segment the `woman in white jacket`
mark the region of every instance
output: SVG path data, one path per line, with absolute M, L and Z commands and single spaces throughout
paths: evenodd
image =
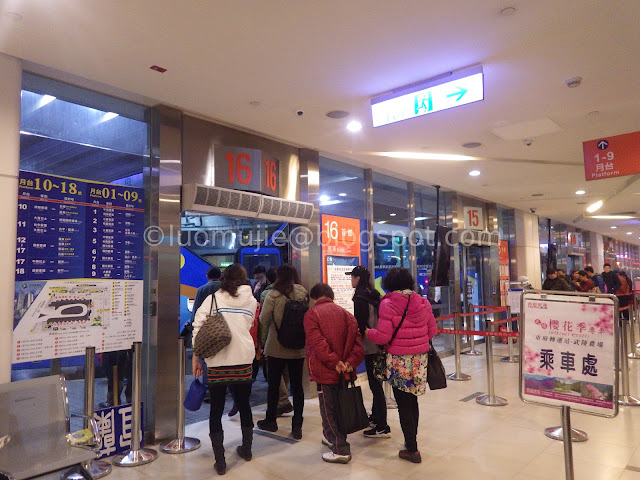
M 223 445 L 224 435 L 221 420 L 225 403 L 227 386 L 233 385 L 234 400 L 239 409 L 242 434 L 242 445 L 237 448 L 238 455 L 248 461 L 252 458 L 251 450 L 254 426 L 249 398 L 251 390 L 252 374 L 252 364 L 255 357 L 255 345 L 250 331 L 256 320 L 257 302 L 248 283 L 246 270 L 241 264 L 233 264 L 225 269 L 219 290 L 212 296 L 207 297 L 196 312 L 193 327 L 194 342 L 208 315 L 215 311 L 216 306 L 227 322 L 231 332 L 231 342 L 216 355 L 205 359 L 207 367 L 207 377 L 211 394 L 210 433 L 215 459 L 215 471 L 222 476 L 227 471 Z M 197 377 L 204 373 L 198 358 L 194 353 L 192 363 L 193 375 Z

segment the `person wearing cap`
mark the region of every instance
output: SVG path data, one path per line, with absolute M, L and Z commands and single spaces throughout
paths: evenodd
M 390 428 L 387 422 L 387 410 L 385 397 L 382 384 L 375 376 L 373 372 L 373 366 L 380 347 L 365 337 L 365 329 L 370 328 L 377 328 L 378 310 L 380 302 L 380 294 L 371 283 L 371 276 L 369 270 L 363 266 L 357 266 L 351 271 L 345 273 L 351 277 L 351 283 L 355 290 L 353 298 L 354 306 L 354 313 L 363 341 L 365 356 L 365 362 L 369 386 L 373 396 L 373 402 L 369 419 L 371 428 L 364 431 L 364 436 L 370 438 L 387 438 L 391 437 Z

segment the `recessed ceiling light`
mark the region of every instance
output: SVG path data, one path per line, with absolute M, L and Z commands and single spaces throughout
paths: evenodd
M 398 214 L 394 213 L 390 213 L 389 215 L 392 217 L 396 216 Z
M 361 130 L 362 130 L 362 125 L 359 121 L 355 120 L 351 120 L 353 121 L 349 122 L 346 128 L 350 131 L 353 132 L 357 132 Z
M 326 116 L 333 119 L 341 119 L 346 117 L 350 115 L 351 114 L 347 111 L 339 110 L 334 110 L 326 113 Z
M 462 147 L 467 148 L 476 148 L 482 145 L 480 142 L 468 142 L 463 144 L 462 143 Z
M 617 229 L 617 226 L 611 226 L 611 229 Z
M 326 195 L 321 195 L 319 198 L 320 202 L 325 202 L 329 201 L 330 197 Z
M 339 193 L 338 196 L 342 197 L 346 197 L 347 195 L 347 193 Z
M 634 233 L 632 232 L 626 232 L 627 235 L 631 235 Z
M 583 195 L 587 192 L 583 190 L 578 190 L 574 193 L 577 195 Z
M 478 170 L 473 170 L 469 172 L 469 175 L 475 177 L 480 175 L 482 173 Z
M 507 7 L 500 10 L 499 15 L 502 16 L 511 16 L 515 14 L 517 10 L 515 7 Z
M 587 207 L 587 212 L 592 213 L 596 211 L 602 207 L 604 201 L 600 200 L 596 202 Z

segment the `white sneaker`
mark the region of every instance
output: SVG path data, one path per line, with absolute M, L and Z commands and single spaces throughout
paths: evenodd
M 327 452 L 322 455 L 322 457 L 325 462 L 334 463 L 339 463 L 344 464 L 348 463 L 351 459 L 351 455 L 341 455 L 331 452 Z
M 323 433 L 322 440 L 323 441 L 321 441 L 323 445 L 329 448 L 331 448 L 333 447 L 333 443 L 332 445 L 325 436 Z

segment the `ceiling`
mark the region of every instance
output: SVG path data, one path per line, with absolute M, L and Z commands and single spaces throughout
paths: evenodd
M 616 221 L 584 219 L 585 207 L 597 200 L 606 200 L 598 215 L 640 210 L 640 175 L 585 182 L 581 142 L 640 130 L 640 2 L 604 2 L 600 0 L 414 0 L 375 2 L 365 0 L 298 2 L 280 0 L 204 1 L 188 0 L 159 2 L 152 0 L 86 2 L 78 0 L 0 0 L 0 51 L 27 61 L 26 68 L 44 73 L 53 68 L 56 76 L 91 87 L 148 104 L 162 103 L 287 142 L 316 149 L 336 159 L 429 184 L 436 184 L 523 210 L 536 209 L 536 214 L 640 244 L 639 220 Z M 409 84 L 478 64 L 483 65 L 485 93 L 483 101 L 381 127 L 371 127 L 370 98 Z M 401 151 L 471 155 L 482 160 L 462 161 L 386 159 L 370 152 Z M 345 130 L 347 121 L 359 119 L 365 127 L 355 134 Z M 351 112 L 346 119 L 329 119 L 325 113 L 337 109 Z M 564 81 L 575 76 L 584 77 L 581 86 L 569 89 Z M 467 142 L 480 142 L 482 146 L 468 150 L 461 145 Z M 153 64 L 168 69 L 164 74 L 150 69 Z M 506 7 L 516 8 L 512 15 L 499 14 Z M 473 168 L 483 172 L 477 178 L 467 175 Z M 544 133 L 548 122 L 556 131 Z M 587 195 L 574 195 L 581 188 Z

